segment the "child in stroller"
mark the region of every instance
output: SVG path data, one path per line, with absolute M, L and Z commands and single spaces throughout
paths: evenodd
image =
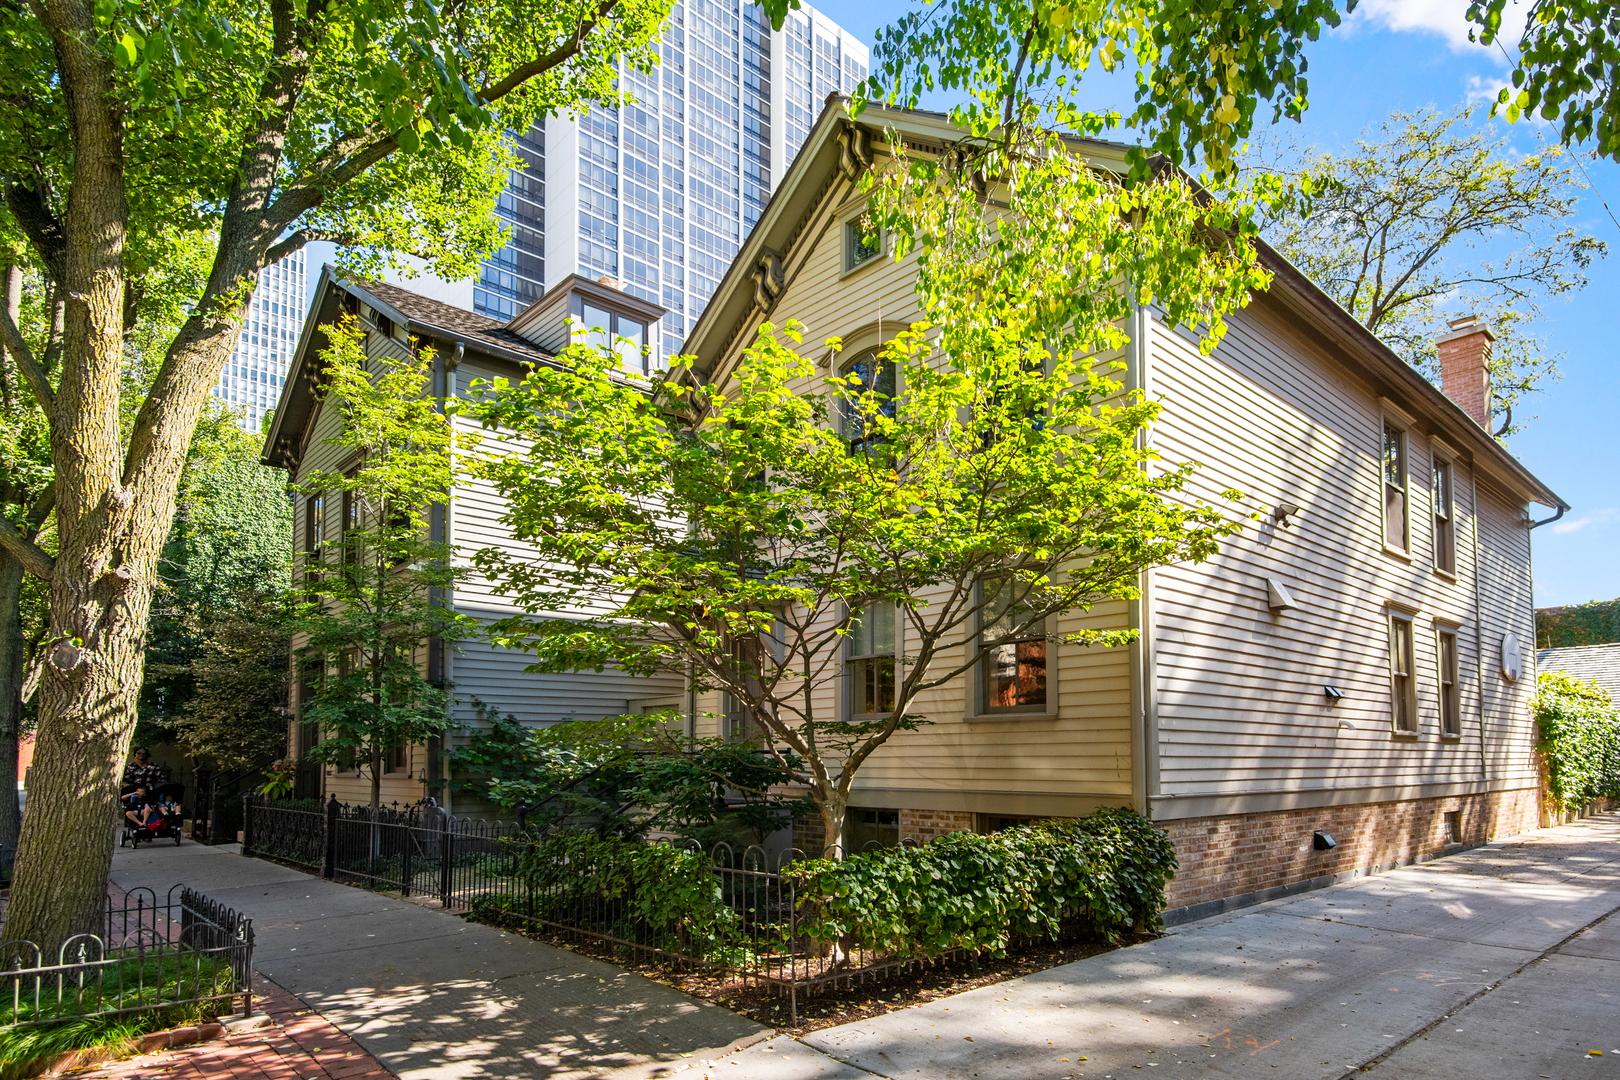
M 176 783 L 160 784 L 149 792 L 144 785 L 138 785 L 126 795 L 124 830 L 120 846 L 127 844 L 136 848 L 141 841 L 152 842 L 160 838 L 172 837 L 177 847 L 181 842 L 181 828 L 183 816 L 179 801 L 183 794 L 183 785 Z

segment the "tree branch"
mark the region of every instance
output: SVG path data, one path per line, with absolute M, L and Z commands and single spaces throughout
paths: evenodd
M 583 42 L 610 13 L 616 5 L 617 0 L 604 0 L 599 6 L 595 18 L 580 23 L 570 41 L 542 57 L 519 66 L 498 82 L 480 89 L 477 96 L 485 103 L 497 101 L 513 92 L 529 79 L 541 74 L 562 63 L 578 52 Z
M 66 273 L 66 238 L 62 224 L 48 204 L 41 189 L 44 180 L 36 179 L 35 186 L 28 186 L 15 176 L 7 176 L 5 183 L 5 200 L 8 208 L 39 257 L 47 274 L 56 282 L 63 281 Z
M 55 395 L 46 376 L 46 372 L 37 361 L 12 317 L 10 312 L 6 311 L 0 323 L 0 336 L 33 395 L 48 419 L 54 423 L 55 415 Z
M 55 561 L 52 556 L 26 538 L 10 521 L 0 517 L 0 546 L 20 561 L 25 570 L 43 580 L 50 581 L 53 577 Z

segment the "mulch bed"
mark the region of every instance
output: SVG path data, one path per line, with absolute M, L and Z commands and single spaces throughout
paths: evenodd
M 821 1029 L 870 1018 L 892 1011 L 1039 972 L 1154 938 L 1154 934 L 1126 935 L 1116 945 L 1101 940 L 1058 943 L 1031 943 L 1009 949 L 1005 957 L 957 957 L 880 973 L 863 980 L 857 971 L 853 987 L 823 986 L 812 994 L 800 989 L 797 1022 L 793 1022 L 786 988 L 748 984 L 736 977 L 684 970 L 672 964 L 628 959 L 626 949 L 608 942 L 574 939 L 563 935 L 508 926 L 509 931 L 635 972 L 699 998 L 714 1002 L 788 1035 L 798 1036 Z

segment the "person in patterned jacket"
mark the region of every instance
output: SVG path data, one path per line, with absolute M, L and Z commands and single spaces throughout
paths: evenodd
M 126 766 L 122 781 L 123 788 L 145 787 L 149 791 L 166 782 L 168 777 L 168 769 L 163 766 L 151 763 L 149 750 L 145 747 L 137 747 L 133 754 L 134 760 Z

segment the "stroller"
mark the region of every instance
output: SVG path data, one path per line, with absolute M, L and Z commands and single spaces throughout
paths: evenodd
M 123 817 L 124 828 L 119 846 L 138 847 L 140 842 L 155 842 L 159 839 L 172 837 L 176 846 L 180 846 L 183 811 L 180 806 L 180 801 L 184 794 L 184 784 L 171 782 L 158 785 L 148 794 L 154 807 L 170 807 L 167 812 L 154 811 L 144 824 L 139 825 Z M 134 793 L 134 787 L 123 790 L 122 795 L 126 797 Z

